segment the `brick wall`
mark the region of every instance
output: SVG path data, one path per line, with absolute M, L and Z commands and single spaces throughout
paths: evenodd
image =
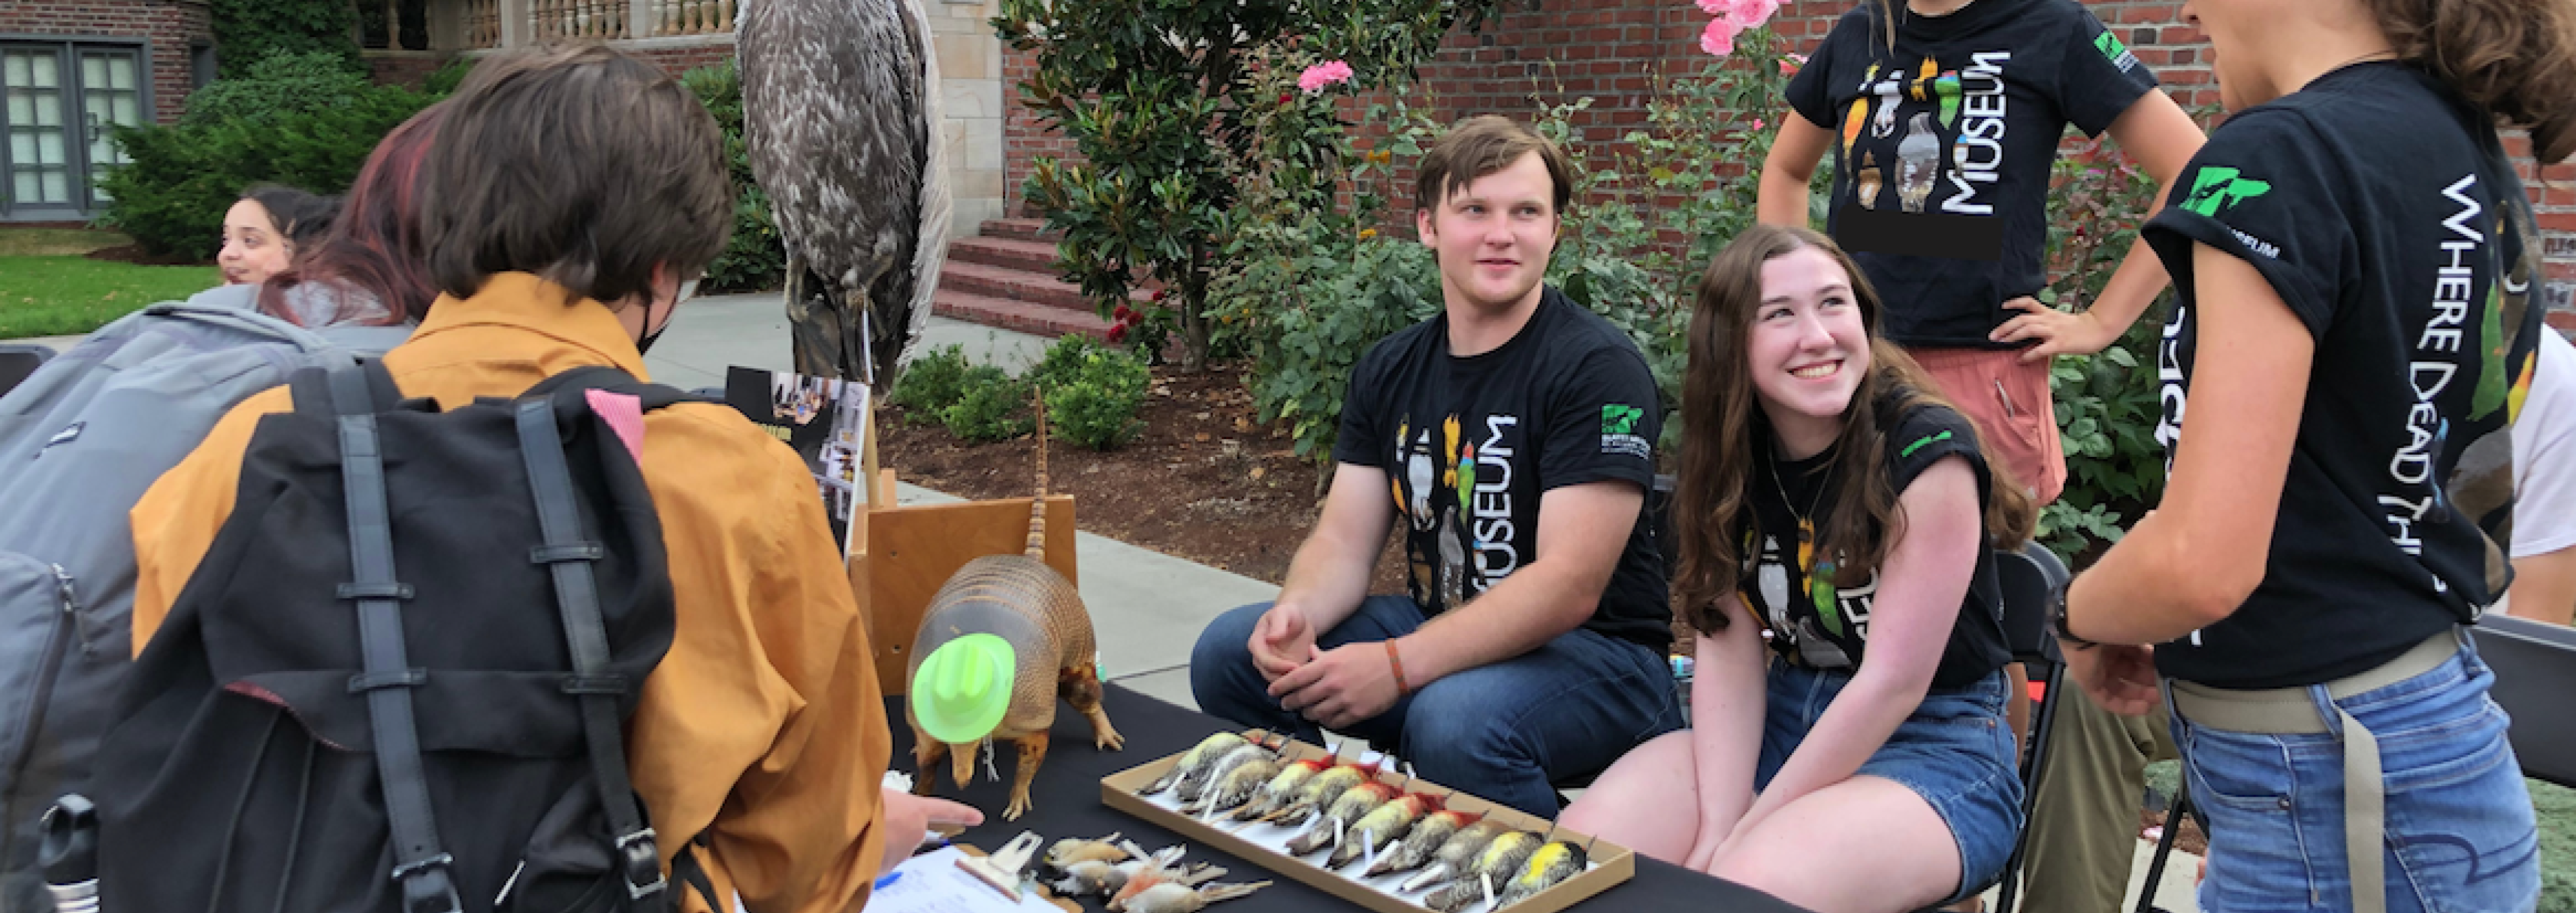
M 733 57 L 735 47 L 731 35 L 704 38 L 652 39 L 615 43 L 614 46 L 627 53 L 657 65 L 670 74 L 677 75 L 687 70 L 722 62 Z
M 167 124 L 184 112 L 184 101 L 191 90 L 190 41 L 212 38 L 208 11 L 203 0 L 6 0 L 0 3 L 0 34 L 56 35 L 148 40 L 155 118 Z
M 421 88 L 429 76 L 446 63 L 452 52 L 401 51 L 397 52 L 367 51 L 362 53 L 372 78 L 377 84 L 403 86 L 416 89 Z
M 1707 16 L 1680 0 L 1502 0 L 1500 16 L 1477 32 L 1454 32 L 1421 75 L 1444 120 L 1488 112 L 1527 118 L 1539 103 L 1593 97 L 1593 107 L 1572 119 L 1589 144 L 1610 144 L 1640 122 L 1655 73 L 1695 73 L 1705 61 L 1696 43 Z M 2188 109 L 2219 104 L 2204 35 L 2180 22 L 2177 3 L 2170 0 L 2088 0 L 2087 4 L 2141 59 L 2155 69 L 2166 90 Z M 2576 163 L 2535 168 L 2522 137 L 2506 138 L 2534 199 L 2546 246 L 2552 323 L 2575 332 L 2576 328 Z M 1042 129 L 1036 116 L 1017 102 L 1016 84 L 1032 75 L 1033 55 L 1008 51 L 1002 66 L 1013 104 L 1006 122 L 1006 185 L 1013 211 L 1027 212 L 1019 189 L 1035 156 L 1073 157 L 1071 141 Z M 1810 52 L 1852 0 L 1789 0 L 1771 24 L 1795 52 Z

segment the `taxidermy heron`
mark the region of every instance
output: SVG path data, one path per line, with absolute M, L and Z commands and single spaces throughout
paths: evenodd
M 917 0 L 755 0 L 745 4 L 737 41 L 749 159 L 755 176 L 768 195 L 786 252 L 786 307 L 792 330 L 795 369 L 803 374 L 881 382 L 926 325 L 945 252 L 951 209 L 931 28 Z

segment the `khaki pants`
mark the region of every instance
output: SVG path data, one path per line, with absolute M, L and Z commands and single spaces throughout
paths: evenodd
M 2052 913 L 2111 913 L 2121 908 L 2139 842 L 2138 818 L 2146 764 L 2178 757 L 2170 735 L 2169 714 L 2161 700 L 2147 716 L 2124 716 L 2102 709 L 2070 680 L 2052 726 L 2051 755 L 2039 781 L 2035 805 L 2028 827 L 2024 909 Z

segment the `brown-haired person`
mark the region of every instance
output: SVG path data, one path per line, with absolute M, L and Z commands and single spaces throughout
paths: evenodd
M 2028 494 L 1988 466 L 1976 427 L 1902 350 L 1879 334 L 1884 309 L 1860 268 L 1827 237 L 1804 228 L 1754 225 L 1714 257 L 1700 286 L 1689 333 L 1681 469 L 1673 512 L 1679 563 L 1676 603 L 1697 634 L 1692 728 L 1647 743 L 1607 770 L 1561 819 L 1570 830 L 1601 835 L 1650 856 L 1741 882 L 1815 911 L 1910 910 L 1958 899 L 2002 868 L 2021 824 L 2020 795 L 2004 713 L 2007 657 L 1992 548 L 2025 542 L 2034 518 Z
M 1422 159 L 1417 186 L 1416 229 L 1438 259 L 1443 313 L 1378 342 L 1354 368 L 1334 451 L 1337 466 L 1323 510 L 1275 602 L 1237 608 L 1203 630 L 1190 663 L 1193 694 L 1215 716 L 1320 740 L 1319 726 L 1356 736 L 1413 763 L 1422 777 L 1544 817 L 1558 811 L 1552 780 L 1599 770 L 1629 748 L 1682 722 L 1664 651 L 1671 638 L 1665 574 L 1640 509 L 1652 479 L 1661 412 L 1650 370 L 1627 335 L 1542 282 L 1572 188 L 1562 152 L 1523 125 L 1489 115 L 1459 122 Z M 1409 595 L 1367 593 L 1378 554 L 1401 516 Z
M 657 832 L 663 864 L 692 841 L 719 898 L 735 894 L 753 911 L 846 911 L 863 903 L 873 878 L 919 843 L 927 819 L 979 821 L 971 808 L 880 790 L 891 744 L 865 637 L 814 483 L 794 454 L 723 406 L 685 403 L 647 413 L 641 463 L 667 547 L 676 621 L 671 649 L 646 680 L 625 734 L 632 779 Z M 689 283 L 724 247 L 733 202 L 716 125 L 691 94 L 653 66 L 599 46 L 498 54 L 479 65 L 453 98 L 421 169 L 422 238 L 441 297 L 411 339 L 382 359 L 404 394 L 455 408 L 477 397 L 513 397 L 547 377 L 575 367 L 607 365 L 644 378 L 642 351 L 668 322 Z M 190 458 L 159 481 L 133 512 L 139 570 L 133 640 L 139 648 L 161 622 L 230 510 L 245 444 L 262 415 L 292 408 L 283 389 L 255 398 L 229 415 Z M 687 909 L 705 908 L 694 891 L 682 891 Z
M 2543 163 L 2576 153 L 2576 4 L 2561 0 L 2192 0 L 2181 17 L 2209 35 L 2221 99 L 2231 110 L 2143 234 L 2172 275 L 2181 298 L 2164 327 L 2159 366 L 2170 472 L 2161 503 L 2070 587 L 2058 625 L 2071 676 L 2110 709 L 2137 714 L 2157 702 L 2159 671 L 2194 803 L 2209 817 L 2211 837 L 2203 910 L 2531 910 L 2540 886 L 2534 811 L 2489 687 L 2493 676 L 2464 632 L 2512 581 L 2513 446 L 2531 384 L 2541 308 L 2531 295 L 2541 242 L 2497 125 L 2525 125 Z

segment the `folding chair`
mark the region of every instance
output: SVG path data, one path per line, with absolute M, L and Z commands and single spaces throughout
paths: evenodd
M 29 343 L 0 343 L 0 395 L 4 395 L 35 372 L 41 365 L 56 354 L 53 349 L 45 345 Z
M 1994 551 L 2001 588 L 2002 625 L 2012 660 L 2024 664 L 2032 681 L 2043 682 L 2043 691 L 2034 702 L 2027 749 L 2018 766 L 2023 789 L 2022 810 L 2025 826 L 2016 834 L 2014 848 L 2003 869 L 1971 895 L 2000 886 L 1996 911 L 2013 911 L 2020 889 L 2018 874 L 2026 851 L 2027 821 L 2034 808 L 2036 788 L 2045 765 L 2064 674 L 2063 660 L 2047 621 L 2059 593 L 2072 578 L 2061 558 L 2035 540 L 2018 550 Z
M 2519 618 L 2489 614 L 2470 629 L 2480 656 L 2495 673 L 2490 696 L 2511 718 L 2508 735 L 2524 775 L 2563 786 L 2576 787 L 2576 708 L 2564 696 L 2576 692 L 2576 629 Z M 2177 798 L 2151 863 L 2135 913 L 2163 913 L 2152 901 L 2181 821 L 2189 809 L 2187 788 Z

